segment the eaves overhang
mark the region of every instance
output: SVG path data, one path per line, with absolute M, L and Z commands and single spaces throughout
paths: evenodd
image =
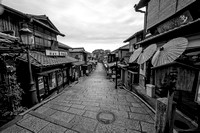
M 198 28 L 200 23 L 200 18 L 196 20 L 180 26 L 175 28 L 162 33 L 152 36 L 141 41 L 136 43 L 136 45 L 143 45 L 155 43 L 163 41 L 166 41 L 172 38 L 174 38 L 184 36 L 188 36 L 193 34 L 200 33 L 200 29 Z
M 65 35 L 54 29 L 50 27 L 49 27 L 43 23 L 33 18 L 32 17 L 32 21 L 33 21 L 45 27 L 58 34 L 59 35 L 63 36 L 64 38 Z

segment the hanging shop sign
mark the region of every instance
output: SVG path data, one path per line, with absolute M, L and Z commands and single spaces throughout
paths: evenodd
M 157 27 L 157 31 L 160 33 L 162 33 L 169 30 L 174 29 L 176 27 L 178 27 L 184 24 L 188 24 L 186 23 L 193 21 L 193 19 L 189 11 L 185 11 L 185 12 L 177 17 L 173 18 L 172 19 L 168 21 L 163 24 L 162 24 Z

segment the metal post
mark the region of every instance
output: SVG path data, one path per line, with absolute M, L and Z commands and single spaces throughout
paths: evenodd
M 30 51 L 28 46 L 27 51 L 27 58 L 28 64 L 29 78 L 30 81 L 29 82 L 28 99 L 29 97 L 31 101 L 30 102 L 31 105 L 29 106 L 36 105 L 34 104 L 38 103 L 37 94 L 36 93 L 36 89 L 34 85 L 33 77 L 32 76 L 32 72 L 30 58 Z

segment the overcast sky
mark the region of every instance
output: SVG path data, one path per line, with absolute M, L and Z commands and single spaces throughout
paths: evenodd
M 58 28 L 61 33 L 65 34 L 65 37 L 58 36 L 58 41 L 72 47 L 84 47 L 86 51 L 91 52 L 95 49 L 109 49 L 112 51 L 126 44 L 122 42 L 136 32 L 143 28 L 144 14 L 135 12 L 133 6 L 138 3 L 139 0 L 2 0 L 3 4 L 20 11 L 25 13 L 37 15 L 47 15 L 54 25 Z

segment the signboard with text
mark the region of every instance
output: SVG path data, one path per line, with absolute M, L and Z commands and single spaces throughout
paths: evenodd
M 170 20 L 166 22 L 165 23 L 158 26 L 157 29 L 159 33 L 163 33 L 163 32 L 176 28 L 174 27 L 179 27 L 180 25 L 187 24 L 187 23 L 192 21 L 193 19 L 189 11 L 187 11 L 177 17 L 173 18 Z
M 46 50 L 45 53 L 46 51 L 46 56 L 63 56 L 63 57 L 68 55 L 68 53 L 63 51 L 51 50 Z

